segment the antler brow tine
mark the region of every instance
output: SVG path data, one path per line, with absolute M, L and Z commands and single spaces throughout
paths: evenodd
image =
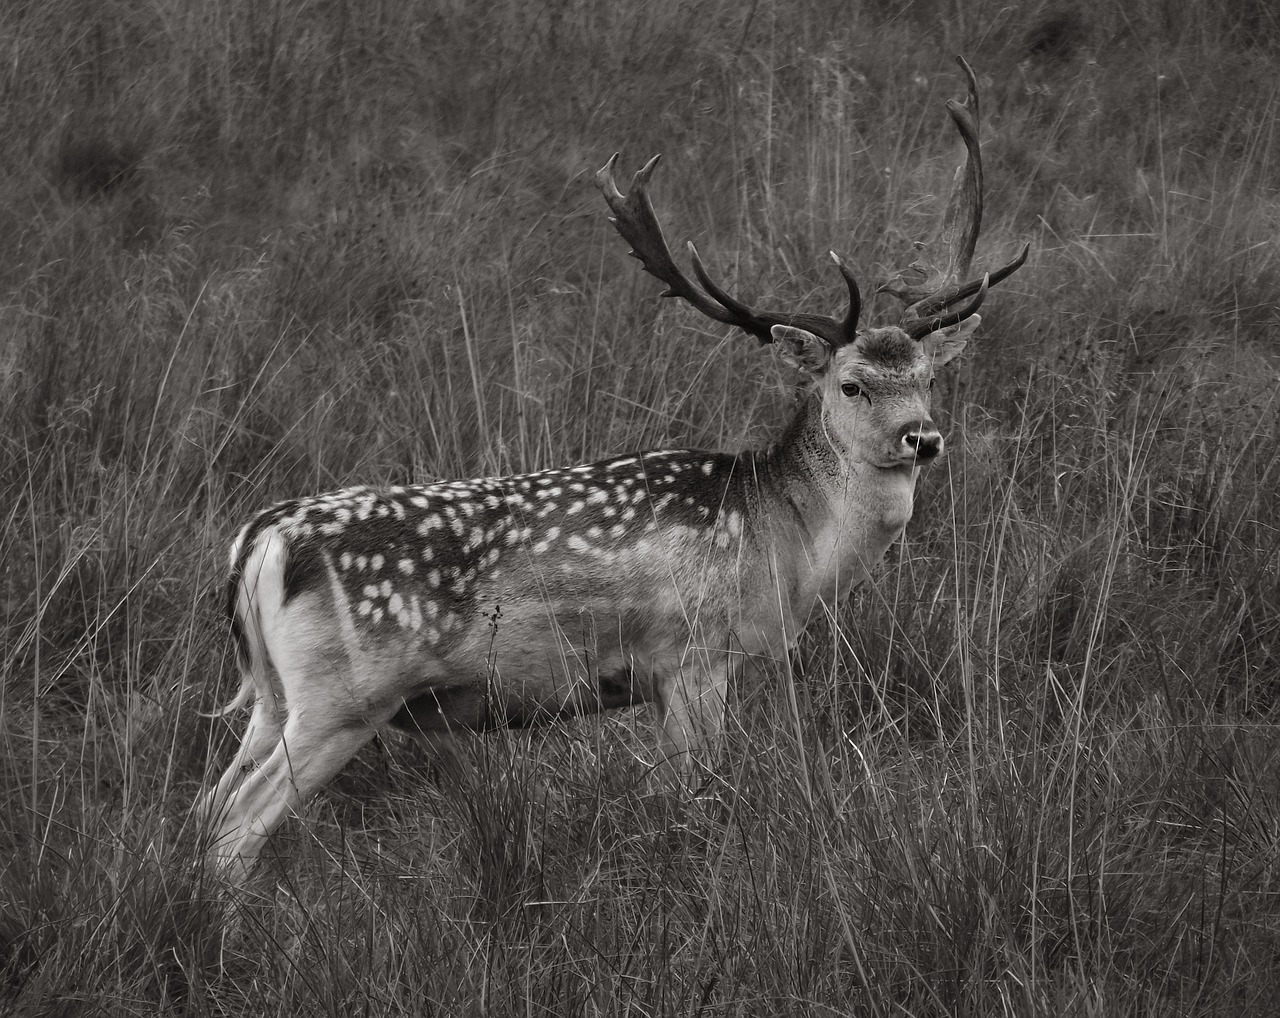
M 947 314 L 920 320 L 907 325 L 904 330 L 912 339 L 920 340 L 930 333 L 954 326 L 967 319 L 977 312 L 985 299 L 990 283 L 990 273 L 983 275 L 982 279 L 978 281 L 976 295 L 973 300 L 958 310 Z

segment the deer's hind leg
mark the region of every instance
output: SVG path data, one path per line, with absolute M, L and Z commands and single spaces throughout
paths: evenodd
M 211 855 L 223 866 L 238 864 L 242 873 L 249 870 L 268 836 L 290 815 L 297 815 L 307 800 L 340 771 L 395 713 L 400 704 L 401 674 L 409 666 L 402 652 L 385 654 L 380 658 L 365 654 L 354 640 L 336 645 L 324 628 L 331 623 L 322 616 L 300 614 L 308 608 L 304 603 L 298 610 L 302 619 L 291 627 L 281 627 L 271 658 L 278 663 L 279 687 L 285 700 L 283 722 L 259 701 L 262 725 L 249 734 L 237 762 L 255 761 L 259 766 L 241 780 L 238 773 L 223 774 L 230 791 L 216 819 Z M 280 733 L 273 742 L 270 734 L 273 728 Z
M 245 872 L 252 866 L 268 837 L 289 815 L 297 815 L 305 802 L 336 775 L 376 733 L 377 725 L 324 710 L 293 711 L 284 725 L 280 739 L 267 759 L 237 787 L 221 812 L 212 851 L 221 866 L 239 865 Z
M 264 764 L 280 741 L 282 732 L 279 706 L 273 693 L 258 697 L 234 758 L 221 775 L 217 783 L 200 801 L 196 810 L 197 819 L 210 830 L 219 824 L 230 797 L 251 772 Z

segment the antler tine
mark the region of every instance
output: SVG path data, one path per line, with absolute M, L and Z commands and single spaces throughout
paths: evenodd
M 775 316 L 768 312 L 756 312 L 740 302 L 721 288 L 709 276 L 694 245 L 691 241 L 688 245 L 695 274 L 704 288 L 718 301 L 731 311 L 779 324 L 792 324 L 809 330 L 825 339 L 831 346 L 837 347 L 854 341 L 861 310 L 861 300 L 857 283 L 851 272 L 834 252 L 829 252 L 849 289 L 850 307 L 843 322 L 836 322 L 833 318 L 802 313 L 786 316 Z
M 856 280 L 851 271 L 833 250 L 829 254 L 845 282 L 849 293 L 849 307 L 845 320 L 840 324 L 848 342 L 852 342 L 856 334 L 857 325 L 860 317 L 862 304 L 860 293 Z
M 920 340 L 930 333 L 954 326 L 967 319 L 977 312 L 985 299 L 990 283 L 990 274 L 984 274 L 981 280 L 976 282 L 977 289 L 975 298 L 962 308 L 949 314 L 915 321 L 907 325 L 904 330 L 914 340 Z
M 945 289 L 919 301 L 911 309 L 918 318 L 924 318 L 941 310 L 953 303 L 976 293 L 982 284 L 982 279 L 976 279 Z M 984 275 L 984 279 L 989 278 L 990 286 L 995 286 L 1025 264 L 1031 248 L 1028 241 L 1016 257 L 998 269 Z

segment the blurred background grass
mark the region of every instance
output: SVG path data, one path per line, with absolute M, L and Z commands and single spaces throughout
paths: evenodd
M 1272 4 L 913 2 L 375 2 L 59 0 L 0 9 L 0 291 L 0 999 L 7 1014 L 466 1014 L 1271 1015 L 1279 981 L 1280 578 L 1277 120 L 1280 23 Z M 786 416 L 790 377 L 770 352 L 659 300 L 608 224 L 591 175 L 617 149 L 625 169 L 663 152 L 654 195 L 673 244 L 695 239 L 717 275 L 749 298 L 825 311 L 840 307 L 841 286 L 824 253 L 839 250 L 869 283 L 900 264 L 935 222 L 959 153 L 941 102 L 963 91 L 952 54 L 969 58 L 982 79 L 988 210 L 978 263 L 997 263 L 1030 238 L 1033 262 L 993 294 L 972 352 L 938 387 L 951 453 L 922 483 L 916 521 L 878 586 L 812 632 L 771 681 L 739 690 L 721 782 L 691 802 L 646 790 L 647 717 L 626 716 L 473 743 L 474 788 L 451 795 L 411 745 L 375 743 L 292 831 L 255 887 L 233 894 L 194 864 L 185 809 L 234 734 L 198 716 L 233 688 L 220 604 L 226 545 L 246 515 L 275 499 L 342 485 L 539 469 L 655 444 L 734 448 L 765 443 Z

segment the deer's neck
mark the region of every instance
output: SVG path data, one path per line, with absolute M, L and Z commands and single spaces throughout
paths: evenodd
M 833 604 L 852 588 L 866 581 L 893 542 L 899 539 L 912 513 L 917 468 L 880 469 L 858 458 L 854 450 L 840 447 L 830 430 L 824 426 L 821 402 L 816 393 L 803 396 L 797 415 L 777 445 L 766 454 L 770 469 L 767 494 L 773 518 L 779 522 L 781 540 L 792 545 L 789 582 L 795 616 L 805 617 L 818 599 Z

